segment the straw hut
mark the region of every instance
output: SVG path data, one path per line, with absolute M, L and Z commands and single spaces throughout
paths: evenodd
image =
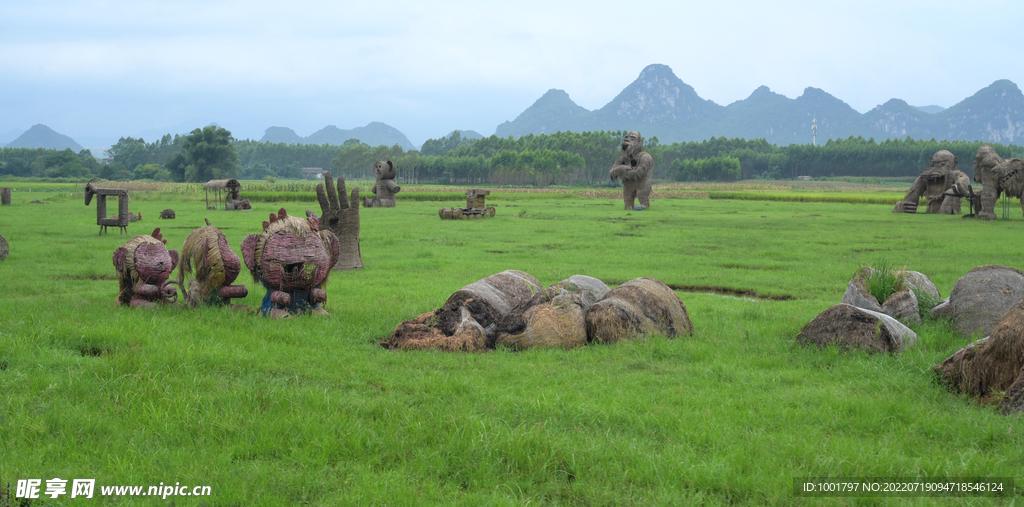
M 227 206 L 234 201 L 240 200 L 240 194 L 241 184 L 235 179 L 218 179 L 216 180 L 211 180 L 204 185 L 207 209 L 217 209 L 219 203 L 224 203 L 226 209 L 232 209 Z M 214 205 L 211 207 L 209 199 L 209 193 L 212 189 L 215 195 Z

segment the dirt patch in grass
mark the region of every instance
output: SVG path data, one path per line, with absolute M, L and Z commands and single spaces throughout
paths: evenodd
M 55 280 L 87 280 L 98 281 L 117 280 L 116 274 L 83 274 L 71 273 L 69 274 L 61 274 L 54 277 Z
M 701 293 L 707 293 L 709 292 L 722 295 L 742 297 L 751 297 L 762 300 L 785 301 L 794 300 L 797 298 L 789 294 L 776 295 L 762 294 L 752 290 L 727 288 L 727 287 L 681 285 L 668 284 L 668 286 L 674 290 L 686 292 Z
M 748 270 L 771 271 L 782 271 L 788 269 L 781 266 L 752 266 L 736 264 L 721 264 L 720 267 L 727 269 L 744 269 Z
M 79 346 L 74 349 L 80 353 L 82 357 L 99 357 L 114 353 L 113 349 L 105 347 L 100 347 L 93 345 L 86 345 L 84 346 Z

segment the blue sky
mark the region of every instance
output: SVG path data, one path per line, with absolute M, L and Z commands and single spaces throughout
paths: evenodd
M 593 2 L 525 1 L 505 3 L 392 1 L 356 2 L 174 1 L 45 1 L 5 0 L 0 3 L 0 135 L 43 123 L 88 147 L 107 146 L 121 136 L 136 136 L 219 123 L 239 138 L 259 138 L 268 126 L 285 126 L 304 137 L 329 124 L 348 129 L 379 120 L 404 132 L 415 145 L 457 129 L 471 129 L 490 136 L 499 123 L 513 119 L 551 87 L 565 90 L 576 103 L 590 110 L 604 106 L 650 63 L 666 64 L 702 97 L 723 105 L 745 98 L 761 84 L 793 99 L 809 86 L 820 88 L 864 112 L 895 97 L 916 105 L 951 106 L 1001 78 L 1024 86 L 1024 39 L 1020 35 L 1024 3 L 1017 1 L 847 1 Z

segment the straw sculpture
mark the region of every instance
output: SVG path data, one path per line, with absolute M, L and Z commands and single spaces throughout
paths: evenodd
M 1000 195 L 1003 191 L 1001 177 L 1005 176 L 1007 171 L 1003 169 L 1002 174 L 997 174 L 995 170 L 998 167 L 1004 167 L 1005 160 L 990 146 L 986 145 L 978 149 L 973 165 L 974 181 L 982 183 L 983 187 L 978 197 L 977 217 L 988 220 L 996 219 L 995 207 Z M 1008 195 L 1016 197 L 1021 194 L 1006 192 Z
M 330 270 L 339 258 L 339 241 L 331 231 L 320 230 L 318 221 L 312 217 L 304 219 L 287 215 L 286 209 L 281 208 L 277 215 L 271 213 L 268 221 L 263 221 L 263 231 L 258 234 L 250 234 L 243 240 L 242 251 L 245 264 L 255 281 L 262 284 L 268 290 L 261 306 L 261 313 L 276 319 L 286 317 L 290 314 L 311 312 L 324 315 L 329 314 L 321 307 L 326 301 L 326 293 L 323 289 L 327 282 Z
M 182 288 L 185 302 L 188 306 L 211 305 L 229 305 L 231 298 L 245 298 L 249 292 L 245 285 L 232 285 L 240 272 L 241 264 L 239 257 L 229 247 L 226 236 L 217 228 L 210 225 L 207 219 L 207 226 L 195 229 L 186 239 L 183 246 L 181 264 L 179 271 L 179 284 Z
M 621 145 L 621 155 L 617 158 L 609 172 L 611 181 L 621 178 L 623 185 L 623 198 L 625 209 L 630 210 L 634 209 L 634 202 L 638 199 L 643 209 L 650 208 L 649 200 L 652 189 L 650 181 L 650 173 L 653 167 L 653 159 L 650 154 L 644 151 L 641 137 L 638 131 L 631 131 L 626 134 Z
M 316 185 L 317 196 L 323 216 L 317 217 L 311 210 L 307 210 L 306 214 L 308 218 L 318 221 L 321 227 L 333 233 L 337 240 L 339 247 L 339 258 L 332 269 L 337 270 L 363 269 L 359 241 L 360 222 L 359 211 L 359 187 L 353 188 L 350 198 L 346 200 L 346 188 L 344 178 L 339 176 L 336 189 L 331 171 L 324 171 L 324 177 L 325 183 Z
M 177 283 L 169 280 L 171 273 L 178 263 L 178 252 L 174 250 L 167 250 L 159 228 L 155 228 L 151 235 L 136 236 L 117 249 L 113 255 L 113 264 L 118 274 L 120 290 L 116 300 L 118 305 L 128 305 L 132 307 L 151 306 L 159 302 L 169 302 L 176 297 L 176 289 L 169 284 Z
M 97 212 L 97 223 L 100 227 L 100 234 L 106 233 L 107 227 L 118 227 L 121 233 L 127 233 L 127 226 L 130 221 L 128 208 L 130 200 L 127 190 L 123 189 L 96 187 L 95 179 L 89 181 L 86 186 L 84 194 L 86 207 L 90 204 L 95 195 L 97 202 L 96 206 Z M 118 201 L 118 215 L 113 217 L 107 217 L 107 209 L 106 198 L 109 196 L 117 197 Z
M 439 208 L 439 214 L 440 218 L 453 220 L 487 218 L 495 216 L 495 208 L 486 206 L 485 200 L 485 196 L 489 195 L 491 191 L 484 189 L 470 189 L 466 191 L 467 199 L 467 204 L 465 208 Z
M 363 198 L 363 207 L 395 207 L 396 203 L 395 195 L 402 189 L 394 180 L 396 176 L 396 169 L 391 160 L 377 162 L 374 166 L 375 185 L 370 190 L 375 194 L 375 198 Z
M 966 174 L 958 170 L 958 158 L 947 150 L 940 150 L 931 157 L 929 166 L 923 170 L 911 186 L 905 197 L 894 206 L 893 213 L 916 213 L 919 199 L 923 195 L 926 199 L 926 213 L 933 213 L 954 215 L 961 213 L 961 197 L 974 195 L 969 179 Z
M 0 261 L 1 261 L 7 258 L 9 254 L 9 244 L 1 234 L 0 237 Z

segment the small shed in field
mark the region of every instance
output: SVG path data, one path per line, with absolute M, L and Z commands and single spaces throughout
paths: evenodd
M 219 179 L 217 180 L 211 180 L 204 185 L 207 209 L 217 209 L 219 203 L 224 202 L 226 210 L 228 204 L 240 199 L 240 194 L 241 184 L 235 179 Z M 212 190 L 215 194 L 214 205 L 211 207 L 209 199 L 209 192 Z M 222 198 L 222 191 L 224 195 Z

